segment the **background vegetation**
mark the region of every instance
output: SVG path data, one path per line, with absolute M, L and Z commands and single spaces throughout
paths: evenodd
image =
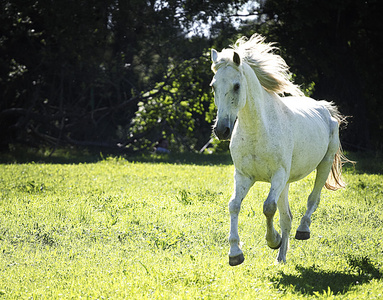
M 291 186 L 289 198 L 294 219 L 287 265 L 274 265 L 277 252 L 267 248 L 265 237 L 265 220 L 261 206 L 267 196 L 269 185 L 260 183 L 253 187 L 243 203 L 240 216 L 239 229 L 246 259 L 243 265 L 233 268 L 227 264 L 229 219 L 227 204 L 232 192 L 233 170 L 229 156 L 207 155 L 184 155 L 173 156 L 148 156 L 139 158 L 147 162 L 128 161 L 123 158 L 99 158 L 89 163 L 62 163 L 71 157 L 62 157 L 61 163 L 0 164 L 0 299 L 66 299 L 70 298 L 121 299 L 305 299 L 309 298 L 332 299 L 380 299 L 383 294 L 383 260 L 382 241 L 383 178 L 369 169 L 346 169 L 347 188 L 334 192 L 324 191 L 321 203 L 313 216 L 311 240 L 297 241 L 292 237 L 306 208 L 306 202 L 315 178 L 315 173 Z M 274 221 L 278 229 L 278 215 Z
M 315 98 L 335 101 L 344 114 L 353 116 L 342 138 L 346 148 L 357 150 L 374 149 L 382 150 L 383 125 L 381 116 L 383 112 L 380 88 L 383 79 L 381 50 L 383 27 L 381 20 L 382 1 L 339 0 L 323 1 L 306 0 L 226 1 L 158 0 L 138 1 L 98 0 L 94 1 L 2 0 L 0 4 L 0 95 L 0 141 L 2 149 L 8 150 L 10 146 L 19 144 L 39 147 L 48 146 L 53 150 L 64 145 L 113 148 L 128 151 L 150 148 L 160 137 L 168 137 L 174 150 L 198 150 L 209 140 L 214 109 L 209 87 L 211 77 L 209 51 L 211 47 L 222 49 L 243 35 L 249 36 L 256 32 L 264 34 L 268 41 L 276 41 L 295 76 L 294 80 Z

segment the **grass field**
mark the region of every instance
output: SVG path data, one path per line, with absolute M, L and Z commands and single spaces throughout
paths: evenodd
M 344 175 L 348 188 L 336 192 L 324 191 L 320 205 L 313 217 L 310 241 L 295 241 L 293 236 L 306 207 L 306 200 L 314 181 L 314 174 L 299 182 L 291 185 L 289 198 L 294 219 L 287 264 L 275 265 L 276 251 L 267 248 L 265 237 L 265 219 L 262 213 L 262 204 L 267 196 L 269 185 L 261 183 L 254 186 L 243 203 L 240 215 L 239 229 L 246 261 L 238 267 L 229 267 L 227 254 L 229 247 L 227 240 L 229 221 L 227 204 L 232 192 L 233 168 L 227 156 L 215 156 L 189 159 L 185 156 L 172 157 L 152 157 L 136 162 L 120 158 L 108 158 L 86 163 L 18 163 L 0 165 L 0 299 L 11 299 L 125 299 L 280 299 L 320 298 L 329 299 L 383 299 L 383 175 L 378 171 L 382 164 L 363 158 L 364 164 L 372 166 L 373 172 L 349 168 Z

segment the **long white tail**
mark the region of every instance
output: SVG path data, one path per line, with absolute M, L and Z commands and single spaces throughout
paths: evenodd
M 342 167 L 345 162 L 350 162 L 344 155 L 341 149 L 342 148 L 339 148 L 337 153 L 336 153 L 330 173 L 328 178 L 325 184 L 325 187 L 329 190 L 335 191 L 336 190 L 342 188 L 344 188 L 346 185 L 342 178 Z
M 333 164 L 328 178 L 325 184 L 325 187 L 330 190 L 334 191 L 341 188 L 344 188 L 346 185 L 342 178 L 342 168 L 343 164 L 348 162 L 354 164 L 356 163 L 346 158 L 342 151 L 342 147 L 340 146 L 334 158 Z M 346 117 L 341 114 L 340 113 L 337 108 L 333 103 L 328 103 L 326 106 L 330 113 L 332 117 L 333 117 L 338 121 L 339 127 L 343 124 L 347 124 Z

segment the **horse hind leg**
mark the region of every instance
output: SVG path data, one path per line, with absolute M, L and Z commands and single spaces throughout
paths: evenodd
M 295 239 L 302 240 L 306 240 L 310 238 L 310 233 L 311 217 L 319 205 L 321 192 L 323 187 L 325 184 L 330 172 L 338 146 L 336 147 L 332 146 L 329 150 L 324 158 L 321 162 L 317 167 L 317 170 L 315 182 L 313 190 L 308 198 L 307 205 L 307 209 L 305 214 L 302 218 L 299 226 L 296 232 Z

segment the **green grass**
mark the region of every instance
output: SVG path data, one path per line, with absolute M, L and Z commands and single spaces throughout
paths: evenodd
M 239 229 L 246 261 L 238 267 L 229 267 L 227 254 L 229 247 L 227 240 L 229 221 L 227 206 L 233 187 L 233 167 L 226 156 L 211 156 L 213 164 L 209 164 L 209 156 L 188 158 L 184 156 L 152 156 L 140 157 L 144 162 L 135 162 L 120 158 L 96 159 L 92 162 L 72 164 L 44 163 L 0 164 L 0 299 L 66 299 L 70 298 L 109 299 L 270 299 L 274 298 L 297 299 L 304 298 L 383 299 L 383 176 L 376 172 L 366 173 L 349 167 L 344 177 L 348 184 L 347 188 L 336 192 L 324 191 L 320 205 L 313 217 L 312 238 L 307 241 L 295 241 L 293 236 L 305 209 L 307 197 L 313 184 L 314 174 L 299 182 L 291 185 L 290 192 L 291 209 L 294 216 L 290 248 L 285 265 L 275 265 L 276 252 L 268 248 L 265 241 L 265 219 L 262 213 L 262 204 L 268 193 L 269 184 L 255 184 L 243 203 L 240 215 Z

